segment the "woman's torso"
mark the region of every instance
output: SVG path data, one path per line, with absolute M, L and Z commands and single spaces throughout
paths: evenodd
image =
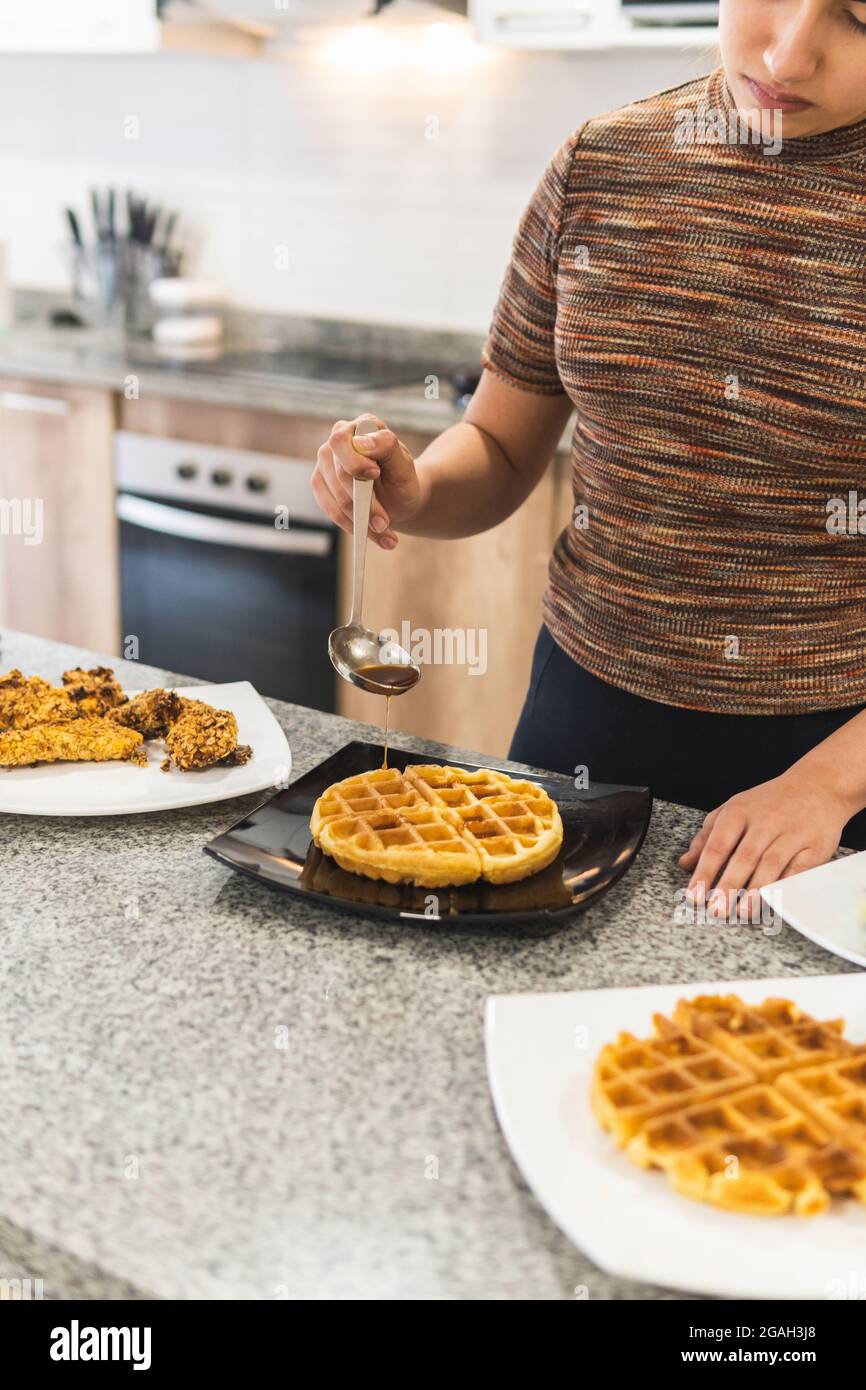
M 732 109 L 722 71 L 584 123 L 559 174 L 559 207 L 539 209 L 555 219 L 555 371 L 578 412 L 573 444 L 575 521 L 560 534 L 552 559 L 543 615 L 561 647 L 585 668 L 628 691 L 665 703 L 732 713 L 788 713 L 852 705 L 866 698 L 866 536 L 857 532 L 859 490 L 866 487 L 866 124 L 786 144 L 776 157 L 753 145 L 673 142 L 683 110 Z M 507 302 L 485 348 L 495 364 L 497 344 L 510 330 Z M 839 511 L 844 531 L 828 528 L 828 505 Z M 518 275 L 508 293 L 525 295 Z

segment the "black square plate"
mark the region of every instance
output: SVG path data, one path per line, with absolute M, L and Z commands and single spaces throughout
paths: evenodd
M 545 870 L 519 882 L 495 886 L 484 882 L 436 890 L 384 883 L 344 871 L 312 843 L 309 820 L 316 799 L 331 783 L 383 766 L 383 746 L 354 740 L 205 845 L 205 852 L 227 865 L 276 888 L 312 901 L 370 916 L 460 923 L 548 923 L 569 916 L 600 896 L 625 873 L 638 853 L 650 821 L 652 799 L 647 788 L 602 785 L 591 790 L 576 790 L 568 777 L 552 774 L 525 774 L 556 800 L 563 823 L 563 842 L 559 855 Z M 408 765 L 441 762 L 433 757 L 390 748 L 388 765 L 402 770 Z M 483 765 L 450 760 L 448 765 L 475 771 Z M 507 775 L 518 776 L 512 769 L 500 768 Z

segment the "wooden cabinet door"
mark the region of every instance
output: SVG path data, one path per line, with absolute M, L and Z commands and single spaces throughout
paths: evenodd
M 112 470 L 113 400 L 107 392 L 0 378 L 0 625 L 108 653 L 120 650 L 118 558 Z

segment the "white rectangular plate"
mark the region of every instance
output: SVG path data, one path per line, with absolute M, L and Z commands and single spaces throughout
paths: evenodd
M 178 693 L 233 712 L 238 720 L 239 742 L 252 745 L 253 755 L 247 764 L 235 767 L 218 767 L 199 772 L 160 771 L 165 754 L 162 740 L 147 741 L 148 767 L 144 769 L 129 763 L 56 763 L 27 768 L 0 769 L 0 813 L 63 816 L 121 815 L 170 810 L 273 789 L 288 781 L 291 769 L 291 756 L 288 741 L 270 710 L 249 681 L 178 688 Z
M 804 936 L 836 955 L 866 967 L 866 851 L 852 854 L 768 885 L 761 890 L 762 897 L 775 912 Z
M 643 1171 L 632 1164 L 598 1125 L 588 1105 L 591 1071 L 599 1049 L 623 1030 L 648 1037 L 654 1010 L 670 1014 L 678 999 L 705 993 L 737 993 L 752 1003 L 771 996 L 789 997 L 817 1018 L 845 1017 L 847 1037 L 866 1041 L 866 977 L 854 973 L 834 976 L 698 983 L 540 995 L 498 996 L 487 1000 L 486 1035 L 488 1074 L 496 1112 L 513 1157 L 536 1197 L 563 1232 L 602 1268 L 614 1275 L 701 1294 L 768 1299 L 813 1299 L 866 1298 L 866 1208 L 851 1198 L 834 1201 L 830 1212 L 811 1218 L 754 1216 L 724 1212 L 674 1193 L 662 1171 Z

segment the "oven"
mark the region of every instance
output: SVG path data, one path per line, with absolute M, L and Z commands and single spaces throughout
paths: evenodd
M 185 673 L 213 682 L 249 680 L 261 694 L 327 711 L 335 710 L 335 673 L 328 655 L 328 634 L 337 624 L 337 529 L 321 515 L 310 490 L 312 462 L 122 431 L 115 436 L 116 509 L 119 524 L 123 653 L 173 673 Z

